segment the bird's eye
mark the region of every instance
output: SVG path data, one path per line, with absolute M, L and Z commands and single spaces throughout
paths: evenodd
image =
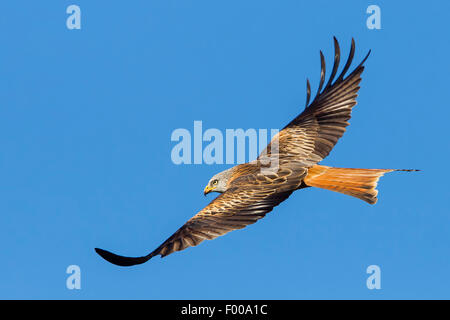
M 211 184 L 212 185 L 216 185 L 218 182 L 218 180 L 216 179 L 212 181 Z

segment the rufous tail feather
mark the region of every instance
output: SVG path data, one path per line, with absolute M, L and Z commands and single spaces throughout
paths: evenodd
M 413 169 L 365 169 L 343 168 L 337 168 L 319 165 L 316 165 L 308 169 L 308 173 L 304 180 L 305 185 L 334 191 L 349 195 L 358 198 L 374 205 L 377 201 L 378 190 L 376 189 L 379 178 L 383 176 L 386 173 L 397 171 L 420 171 Z

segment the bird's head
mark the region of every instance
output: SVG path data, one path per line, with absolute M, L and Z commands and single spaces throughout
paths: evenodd
M 213 192 L 217 192 L 222 193 L 226 191 L 228 187 L 228 182 L 231 176 L 231 169 L 230 169 L 223 171 L 213 176 L 209 181 L 204 190 L 205 197 L 208 193 Z

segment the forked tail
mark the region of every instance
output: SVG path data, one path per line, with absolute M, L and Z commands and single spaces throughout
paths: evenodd
M 378 190 L 376 189 L 379 178 L 386 173 L 394 171 L 418 171 L 420 170 L 408 169 L 364 169 L 342 168 L 337 168 L 319 165 L 316 165 L 308 169 L 308 173 L 303 182 L 308 186 L 326 189 L 342 193 L 358 198 L 374 205 L 377 201 Z

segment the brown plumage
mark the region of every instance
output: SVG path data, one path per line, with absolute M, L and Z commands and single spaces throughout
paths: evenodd
M 205 194 L 214 191 L 222 193 L 207 206 L 190 219 L 168 239 L 148 255 L 140 257 L 123 257 L 101 249 L 95 249 L 98 254 L 111 263 L 122 266 L 128 266 L 143 263 L 157 255 L 163 257 L 175 252 L 200 244 L 204 240 L 210 240 L 236 229 L 240 229 L 261 219 L 275 207 L 285 200 L 296 190 L 308 187 L 317 187 L 343 193 L 363 200 L 371 204 L 377 203 L 377 192 L 376 188 L 378 180 L 385 173 L 398 170 L 390 169 L 358 169 L 336 168 L 318 165 L 329 153 L 345 131 L 353 108 L 356 104 L 356 99 L 364 63 L 371 51 L 352 72 L 346 76 L 352 62 L 355 50 L 355 46 L 353 38 L 348 59 L 339 76 L 335 80 L 340 60 L 340 47 L 334 37 L 335 54 L 333 68 L 329 79 L 325 86 L 325 59 L 320 51 L 321 65 L 320 83 L 314 100 L 310 103 L 311 91 L 309 81 L 307 81 L 306 109 L 277 134 L 256 161 L 239 165 L 218 174 L 212 178 L 205 189 Z

